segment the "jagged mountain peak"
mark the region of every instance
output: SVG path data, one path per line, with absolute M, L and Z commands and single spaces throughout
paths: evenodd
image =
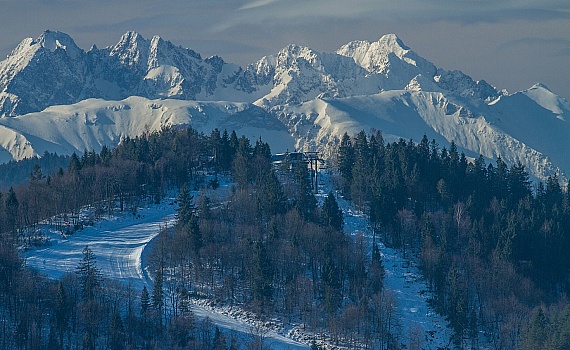
M 391 33 L 381 36 L 376 42 L 372 42 L 365 40 L 355 40 L 348 43 L 342 46 L 337 52 L 341 54 L 345 53 L 349 53 L 356 50 L 362 51 L 366 51 L 371 48 L 380 49 L 387 52 L 398 52 L 400 57 L 405 52 L 410 50 L 396 34 Z
M 76 57 L 82 54 L 83 50 L 78 47 L 73 39 L 67 34 L 62 32 L 49 30 L 45 30 L 37 39 L 30 38 L 26 38 L 20 42 L 20 43 L 8 56 L 7 61 L 13 58 L 21 62 L 23 58 L 36 54 L 35 53 L 39 50 L 45 49 L 51 52 L 61 49 L 65 51 L 70 55 Z
M 115 46 L 122 46 L 130 44 L 131 45 L 139 43 L 148 41 L 148 40 L 144 38 L 141 34 L 135 31 L 128 31 L 124 34 L 123 34 L 119 40 L 118 44 Z
M 545 84 L 541 83 L 535 83 L 532 87 L 526 90 L 526 91 L 531 90 L 544 90 L 550 93 L 552 93 L 552 89 L 551 91 Z
M 51 50 L 52 51 L 58 48 L 66 49 L 69 47 L 77 47 L 73 39 L 67 34 L 59 31 L 45 30 L 38 38 L 36 41 L 38 43 L 42 46 Z
M 150 41 L 150 46 L 151 50 L 155 49 L 155 50 L 162 46 L 166 44 L 170 44 L 171 43 L 164 40 L 164 39 L 157 35 L 154 35 Z
M 383 77 L 381 90 L 397 90 L 404 89 L 411 81 L 416 76 L 421 75 L 429 80 L 434 77 L 437 71 L 435 65 L 420 56 L 403 43 L 403 41 L 394 34 L 388 34 L 383 36 L 377 41 L 373 42 L 363 41 L 353 41 L 346 44 L 336 51 L 337 54 L 348 57 L 353 59 L 356 64 L 363 68 L 370 74 L 374 74 Z
M 278 52 L 276 56 L 277 60 L 275 63 L 278 65 L 291 66 L 297 59 L 301 58 L 308 62 L 313 63 L 318 59 L 319 53 L 308 47 L 300 45 L 294 44 L 289 44 Z
M 393 49 L 393 51 L 406 51 L 410 50 L 410 48 L 404 44 L 402 40 L 395 34 L 391 33 L 384 35 L 376 42 L 386 46 L 384 47 L 389 47 Z
M 71 58 L 76 59 L 80 58 L 84 53 L 84 51 L 76 45 L 75 41 L 67 34 L 59 31 L 45 30 L 36 41 L 40 46 L 44 48 L 53 52 L 59 49 L 64 50 Z
M 110 55 L 118 57 L 122 64 L 133 66 L 146 63 L 150 46 L 150 41 L 147 40 L 138 33 L 133 31 L 128 31 L 121 37 L 119 41 L 111 50 Z
M 352 41 L 342 46 L 336 53 L 344 56 L 351 57 L 360 65 L 372 73 L 385 73 L 390 70 L 390 66 L 398 64 L 398 61 L 402 61 L 409 65 L 414 66 L 422 71 L 417 74 L 424 74 L 429 72 L 433 76 L 436 70 L 434 65 L 420 56 L 403 43 L 401 39 L 394 34 L 388 34 L 383 36 L 377 42 L 359 41 Z

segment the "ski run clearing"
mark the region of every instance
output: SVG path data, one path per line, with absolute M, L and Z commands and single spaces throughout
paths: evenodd
M 48 224 L 43 224 L 39 227 L 49 238 L 50 245 L 31 249 L 23 254 L 27 266 L 38 270 L 52 278 L 57 279 L 67 273 L 74 272 L 82 256 L 82 250 L 88 244 L 97 258 L 97 264 L 103 275 L 139 290 L 145 285 L 152 290 L 152 280 L 146 269 L 149 249 L 145 250 L 151 240 L 163 229 L 175 224 L 175 206 L 173 198 L 163 200 L 161 204 L 140 208 L 135 215 L 131 213 L 116 214 L 95 222 L 94 226 L 88 226 L 64 239 L 59 231 L 50 230 Z M 436 314 L 427 302 L 430 296 L 427 284 L 422 278 L 414 260 L 405 258 L 401 252 L 387 247 L 379 243 L 385 270 L 385 286 L 395 297 L 400 339 L 400 343 L 407 345 L 411 337 L 421 337 L 423 349 L 449 348 L 452 332 L 443 316 Z M 212 323 L 229 331 L 235 331 L 245 339 L 254 334 L 265 338 L 265 344 L 274 349 L 308 349 L 310 343 L 314 340 L 330 349 L 339 348 L 328 343 L 324 337 L 304 331 L 302 325 L 286 324 L 277 319 L 267 322 L 262 322 L 252 314 L 234 306 L 216 306 L 204 300 L 195 300 L 192 304 L 192 312 L 200 319 L 208 318 Z M 345 232 L 354 236 L 362 234 L 372 248 L 373 234 L 367 217 L 354 209 L 352 204 L 337 195 L 337 200 L 345 215 Z M 332 188 L 330 176 L 325 172 L 321 172 L 318 199 L 321 203 Z M 228 190 L 227 183 L 221 190 Z

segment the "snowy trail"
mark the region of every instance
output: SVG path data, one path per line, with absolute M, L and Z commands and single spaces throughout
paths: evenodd
M 411 333 L 417 330 L 421 329 L 423 349 L 435 349 L 448 347 L 451 343 L 452 331 L 444 317 L 436 313 L 428 304 L 428 299 L 430 295 L 426 281 L 422 279 L 420 272 L 415 261 L 403 257 L 402 253 L 394 249 L 386 247 L 376 236 L 385 269 L 385 287 L 393 292 L 397 301 L 398 316 L 402 327 L 402 338 L 401 343 L 407 344 Z M 335 197 L 339 206 L 344 211 L 344 231 L 352 235 L 363 234 L 368 240 L 372 248 L 373 233 L 368 221 L 368 217 L 362 213 L 354 210 L 354 206 L 349 202 L 336 193 Z M 326 172 L 320 172 L 318 200 L 322 202 L 329 193 L 334 190 L 330 175 Z
M 82 257 L 82 250 L 88 244 L 97 258 L 97 265 L 105 276 L 133 286 L 136 290 L 141 290 L 145 284 L 152 289 L 151 281 L 143 269 L 147 244 L 159 233 L 160 229 L 174 224 L 175 205 L 162 204 L 138 210 L 137 215 L 127 214 L 98 221 L 94 227 L 87 227 L 66 239 L 61 239 L 58 234 L 52 233 L 52 245 L 28 251 L 24 255 L 27 266 L 34 268 L 53 278 L 59 278 L 66 273 L 74 271 Z M 385 285 L 396 296 L 398 314 L 402 327 L 401 343 L 406 343 L 411 332 L 421 329 L 423 337 L 423 348 L 428 349 L 444 348 L 449 346 L 452 333 L 443 317 L 437 314 L 428 304 L 428 288 L 414 261 L 404 258 L 401 253 L 379 243 L 386 272 Z M 243 338 L 253 332 L 252 319 L 246 322 L 222 310 L 194 303 L 192 309 L 199 318 L 208 318 L 218 326 L 241 333 Z M 361 233 L 372 243 L 372 233 L 366 216 L 354 210 L 352 204 L 337 195 L 337 201 L 345 215 L 345 231 L 353 235 Z M 308 349 L 308 347 L 282 335 L 287 333 L 268 330 L 264 335 L 267 344 L 276 349 Z M 333 188 L 329 174 L 321 173 L 318 198 L 320 202 Z
M 125 284 L 131 283 L 135 289 L 142 289 L 147 282 L 143 275 L 141 258 L 145 247 L 159 232 L 161 228 L 174 225 L 174 208 L 168 204 L 141 209 L 136 216 L 128 214 L 98 221 L 94 227 L 86 227 L 65 239 L 61 239 L 56 233 L 51 235 L 51 246 L 36 249 L 26 252 L 24 256 L 28 267 L 34 268 L 54 279 L 62 277 L 65 273 L 74 272 L 83 255 L 82 251 L 87 244 L 96 256 L 97 264 L 103 275 L 111 279 L 115 279 Z
M 195 302 L 192 305 L 192 310 L 195 315 L 200 318 L 204 318 L 208 317 L 215 324 L 226 329 L 238 332 L 241 338 L 246 341 L 254 334 L 263 336 L 265 344 L 271 347 L 269 349 L 280 350 L 294 350 L 309 349 L 309 346 L 302 344 L 275 331 L 262 326 L 258 323 L 256 323 L 250 319 L 246 322 L 241 321 L 223 308 L 212 308 L 202 304 Z
M 94 227 L 87 227 L 63 240 L 58 233 L 52 232 L 48 233 L 48 225 L 44 225 L 40 228 L 50 236 L 52 245 L 27 251 L 24 255 L 27 266 L 38 270 L 51 278 L 57 279 L 68 273 L 74 273 L 83 256 L 82 251 L 88 244 L 96 257 L 97 265 L 103 275 L 108 278 L 117 280 L 125 285 L 130 284 L 136 290 L 142 290 L 144 285 L 152 289 L 152 282 L 142 267 L 148 265 L 145 261 L 148 250 L 145 251 L 146 246 L 163 228 L 172 226 L 175 222 L 175 206 L 162 204 L 141 209 L 137 212 L 137 216 L 127 214 L 98 221 Z M 199 318 L 203 319 L 208 318 L 216 325 L 229 331 L 237 331 L 242 340 L 247 341 L 254 330 L 252 325 L 225 314 L 216 309 L 193 303 L 192 308 L 193 313 Z M 308 349 L 309 347 L 284 336 L 272 330 L 264 331 L 265 343 L 273 349 Z

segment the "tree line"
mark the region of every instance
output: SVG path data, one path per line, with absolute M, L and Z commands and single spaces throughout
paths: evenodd
M 402 140 L 386 144 L 380 131 L 369 135 L 362 131 L 351 137 L 345 134 L 339 144 L 335 164 L 339 174 L 337 182 L 343 193 L 369 214 L 371 224 L 386 243 L 418 257 L 433 294 L 432 304 L 448 318 L 455 332 L 454 340 L 457 346 L 469 345 L 477 347 L 481 341 L 498 349 L 540 349 L 548 342 L 552 349 L 569 348 L 570 325 L 565 317 L 568 309 L 566 298 L 569 289 L 570 255 L 570 199 L 566 184 L 561 184 L 557 174 L 543 182 L 533 183 L 521 162 L 508 166 L 499 156 L 494 163 L 487 164 L 483 157 L 471 160 L 457 150 L 455 143 L 444 149 L 425 137 L 418 143 Z M 548 328 L 550 336 L 535 330 Z
M 44 173 L 49 174 L 56 172 L 60 168 L 66 168 L 69 162 L 70 156 L 68 155 L 57 155 L 57 153 L 50 153 L 46 151 L 41 157 L 35 157 L 23 159 L 19 161 L 13 160 L 7 163 L 0 164 L 0 190 L 5 191 L 11 186 L 18 185 L 27 182 L 29 179 L 31 172 L 36 165 L 42 169 Z

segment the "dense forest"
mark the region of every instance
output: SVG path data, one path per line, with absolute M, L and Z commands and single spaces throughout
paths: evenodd
M 5 190 L 12 186 L 28 182 L 31 172 L 36 165 L 40 167 L 44 173 L 49 174 L 56 172 L 60 168 L 66 168 L 69 162 L 70 157 L 68 156 L 54 154 L 46 152 L 40 157 L 27 158 L 19 161 L 13 160 L 7 163 L 0 164 L 0 190 Z
M 352 138 L 345 134 L 340 143 L 336 161 L 340 175 L 338 185 L 361 209 L 369 213 L 372 224 L 386 243 L 399 248 L 406 254 L 413 254 L 419 258 L 424 275 L 432 288 L 434 308 L 447 316 L 455 332 L 456 346 L 467 345 L 476 348 L 486 343 L 497 349 L 570 349 L 570 306 L 568 302 L 570 260 L 570 196 L 556 175 L 534 186 L 521 163 L 508 167 L 500 157 L 492 164 L 487 164 L 482 157 L 469 161 L 464 154 L 459 154 L 454 143 L 448 148 L 439 149 L 437 144 L 425 137 L 418 143 L 401 141 L 385 144 L 380 131 L 371 135 L 361 132 Z
M 0 349 L 265 349 L 262 335 L 253 335 L 247 342 L 191 315 L 190 300 L 203 299 L 248 309 L 262 319 L 279 318 L 304 324 L 311 333 L 327 333 L 333 342 L 351 348 L 398 349 L 401 342 L 393 294 L 383 287 L 384 269 L 378 246 L 370 246 L 364 237 L 344 232 L 342 213 L 332 192 L 319 205 L 314 195 L 307 163 L 287 159 L 275 167 L 268 144 L 217 130 L 206 136 L 191 129 L 171 129 L 125 140 L 116 148 L 70 156 L 66 166 L 48 174 L 39 164 L 33 167 L 25 184 L 16 185 L 0 193 Z M 570 307 L 567 301 L 569 262 L 570 196 L 555 175 L 543 183 L 533 184 L 522 164 L 506 165 L 500 158 L 488 165 L 482 157 L 469 161 L 452 143 L 449 150 L 427 140 L 385 143 L 380 132 L 367 135 L 364 131 L 353 137 L 345 135 L 339 143 L 335 158 L 328 161 L 340 193 L 368 215 L 377 239 L 418 261 L 431 290 L 433 308 L 447 317 L 455 332 L 453 347 L 508 349 L 570 349 Z M 138 206 L 161 202 L 169 191 L 177 190 L 177 225 L 156 237 L 151 258 L 154 286 L 139 291 L 106 279 L 97 267 L 96 255 L 87 247 L 75 271 L 54 282 L 26 268 L 18 250 L 46 242 L 36 229 L 41 220 L 65 217 L 79 231 L 84 224 L 77 215 L 83 206 L 92 206 L 99 217 L 119 212 L 136 214 Z M 205 189 L 217 189 L 222 178 L 231 178 L 233 186 L 226 198 L 212 198 Z M 408 348 L 422 348 L 422 336 L 403 345 Z

